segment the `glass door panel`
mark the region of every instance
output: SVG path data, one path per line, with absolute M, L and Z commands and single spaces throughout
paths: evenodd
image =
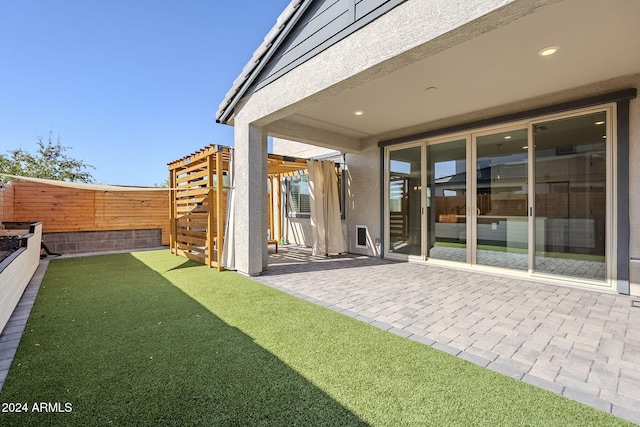
M 422 255 L 422 150 L 421 146 L 390 151 L 389 160 L 389 196 L 388 205 L 389 213 L 389 252 L 394 253 L 412 255 Z
M 476 263 L 515 269 L 528 270 L 528 237 L 529 233 L 528 206 L 528 129 L 520 129 L 480 136 L 476 137 L 476 227 L 475 231 L 476 241 Z
M 427 145 L 427 208 L 428 238 L 427 257 L 432 258 L 467 262 L 467 186 L 466 139 Z
M 598 280 L 606 280 L 605 252 L 606 242 L 606 143 L 607 139 L 606 112 L 600 113 L 535 124 L 534 129 L 535 151 L 535 179 L 536 195 L 535 204 L 536 226 L 536 240 L 535 271 Z

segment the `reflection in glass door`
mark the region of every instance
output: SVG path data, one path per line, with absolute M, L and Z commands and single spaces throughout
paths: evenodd
M 519 129 L 476 137 L 476 226 L 475 230 L 476 242 L 476 263 L 513 269 L 528 270 L 528 238 L 529 232 L 528 207 L 528 129 Z
M 467 162 L 466 158 L 467 142 L 466 138 L 447 142 L 427 145 L 427 204 L 428 240 L 427 257 L 434 259 L 442 259 L 463 262 L 467 261 Z
M 606 111 L 577 117 L 535 124 L 534 128 L 535 150 L 535 185 L 536 242 L 535 271 L 598 280 L 606 280 L 605 266 L 607 185 L 606 174 L 606 143 L 607 139 Z
M 390 151 L 389 164 L 388 212 L 389 218 L 389 250 L 393 253 L 412 255 L 422 255 L 422 149 L 420 145 L 408 148 Z
M 388 149 L 387 216 L 388 253 L 416 256 L 421 259 L 454 261 L 471 265 L 493 266 L 528 272 L 534 275 L 553 275 L 604 282 L 615 275 L 615 248 L 611 239 L 614 224 L 607 220 L 615 205 L 611 158 L 614 134 L 611 109 L 603 108 L 552 116 L 490 130 L 472 130 L 467 134 L 426 141 L 407 148 Z

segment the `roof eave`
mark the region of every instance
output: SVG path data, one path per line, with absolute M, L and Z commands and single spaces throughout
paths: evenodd
M 262 43 L 256 50 L 235 81 L 218 108 L 216 115 L 216 122 L 219 123 L 233 125 L 232 120 L 234 113 L 235 106 L 248 90 L 257 77 L 264 68 L 273 54 L 277 49 L 303 13 L 313 0 L 292 0 L 289 4 L 277 19 L 276 23 L 265 37 Z

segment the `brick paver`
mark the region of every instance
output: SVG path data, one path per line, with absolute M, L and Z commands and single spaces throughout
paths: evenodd
M 640 307 L 633 307 L 634 298 L 600 291 L 559 286 L 527 279 L 514 278 L 414 263 L 402 263 L 355 255 L 325 258 L 311 256 L 307 249 L 286 247 L 271 256 L 269 268 L 256 280 L 351 316 L 391 332 L 424 343 L 480 365 L 611 413 L 640 424 Z

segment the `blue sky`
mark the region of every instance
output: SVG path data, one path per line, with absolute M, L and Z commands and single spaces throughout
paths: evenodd
M 92 172 L 97 183 L 149 186 L 162 182 L 168 175 L 166 163 L 191 153 L 208 144 L 233 145 L 233 128 L 215 123 L 215 111 L 233 82 L 290 0 L 251 0 L 239 1 L 203 0 L 0 0 L 0 154 L 17 147 L 35 153 L 38 135 L 47 139 L 50 129 L 63 145 L 72 148 L 66 153 L 96 167 Z

